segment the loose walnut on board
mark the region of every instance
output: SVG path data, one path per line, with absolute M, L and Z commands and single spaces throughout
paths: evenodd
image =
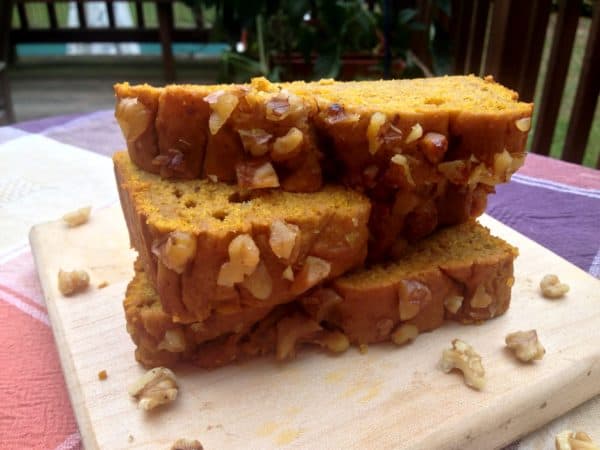
M 178 387 L 175 375 L 169 368 L 157 367 L 147 372 L 129 387 L 128 391 L 130 395 L 138 400 L 138 406 L 147 411 L 164 404 L 170 403 L 176 399 L 178 392 Z
M 198 440 L 182 439 L 178 439 L 172 446 L 170 450 L 203 450 L 203 446 Z
M 62 218 L 66 224 L 70 227 L 75 227 L 83 224 L 88 222 L 90 216 L 91 210 L 91 206 L 87 206 L 65 214 Z
M 565 430 L 558 434 L 555 439 L 555 444 L 556 450 L 600 450 L 600 447 L 595 444 L 587 433 L 579 431 L 575 432 L 569 430 Z
M 84 291 L 88 288 L 90 280 L 89 275 L 84 270 L 64 271 L 61 268 L 58 275 L 58 286 L 59 290 L 63 295 L 68 296 Z
M 534 360 L 541 360 L 545 354 L 545 350 L 539 341 L 536 330 L 530 330 L 528 331 L 519 331 L 508 334 L 505 339 L 505 342 L 508 348 L 512 350 L 516 357 L 521 361 L 526 362 L 530 362 Z
M 559 277 L 553 274 L 549 274 L 544 276 L 540 283 L 540 288 L 543 296 L 550 299 L 555 299 L 563 297 L 570 289 L 569 285 L 560 282 Z
M 485 385 L 485 372 L 480 355 L 475 351 L 471 345 L 459 339 L 452 340 L 452 348 L 444 350 L 440 364 L 442 370 L 447 374 L 454 369 L 458 369 L 463 373 L 465 382 L 467 385 L 477 390 L 483 389 Z

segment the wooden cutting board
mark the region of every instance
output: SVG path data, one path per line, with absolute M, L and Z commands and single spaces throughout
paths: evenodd
M 501 447 L 600 393 L 600 282 L 544 248 L 487 216 L 481 219 L 492 231 L 520 248 L 512 306 L 506 315 L 480 326 L 449 325 L 421 336 L 412 344 L 398 348 L 390 344 L 371 346 L 366 355 L 352 349 L 337 358 L 310 349 L 300 353 L 296 360 L 283 364 L 264 358 L 208 372 L 186 367 L 177 370 L 181 396 L 172 405 L 146 414 L 127 395 L 127 386 L 144 372 L 133 358 L 134 347 L 126 332 L 121 303 L 127 283 L 132 276 L 133 252 L 128 249 L 128 237 L 120 211 L 117 206 L 95 213 L 88 224 L 70 230 L 60 221 L 33 227 L 30 237 L 66 381 L 86 449 L 167 449 L 180 437 L 199 439 L 206 450 L 290 448 L 325 449 L 407 448 L 414 449 L 488 449 Z M 437 366 L 441 353 L 456 336 L 468 341 L 482 356 L 489 383 L 482 393 L 466 388 L 460 374 L 444 374 Z M 518 363 L 504 347 L 504 337 L 508 332 L 536 328 L 547 353 L 543 361 L 529 365 Z M 86 293 L 65 299 L 58 293 L 56 280 L 58 269 L 86 268 L 91 274 L 92 286 Z M 566 298 L 552 301 L 540 297 L 538 283 L 545 273 L 556 273 L 572 287 Z M 97 372 L 107 370 L 108 379 L 100 382 Z M 109 286 L 100 290 L 95 286 L 106 280 Z

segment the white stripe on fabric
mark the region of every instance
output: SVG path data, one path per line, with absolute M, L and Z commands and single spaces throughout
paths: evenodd
M 596 199 L 600 199 L 600 190 L 594 189 L 588 189 L 575 187 L 560 183 L 540 179 L 522 175 L 516 174 L 512 176 L 511 180 L 517 183 L 532 186 L 543 188 L 560 192 L 569 193 Z
M 591 275 L 595 277 L 600 278 L 600 248 L 594 258 L 592 263 L 588 271 Z
M 44 312 L 24 302 L 18 298 L 2 289 L 0 292 L 0 301 L 4 301 L 48 326 L 50 326 L 49 316 Z
M 77 432 L 70 435 L 59 445 L 54 450 L 73 450 L 77 449 L 81 447 L 81 438 L 79 432 Z
M 10 247 L 6 252 L 0 255 L 0 265 L 1 265 L 21 255 L 29 250 L 29 245 L 27 241 L 28 240 L 24 240 L 20 243 Z

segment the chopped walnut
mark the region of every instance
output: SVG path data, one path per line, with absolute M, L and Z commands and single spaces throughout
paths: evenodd
M 107 379 L 108 375 L 106 370 L 100 370 L 102 371 L 98 372 L 98 379 L 101 381 L 103 381 Z
M 551 299 L 555 299 L 563 297 L 570 289 L 569 285 L 560 282 L 559 278 L 553 274 L 549 274 L 544 276 L 540 283 L 540 288 L 542 293 L 544 297 Z
M 391 158 L 391 162 L 399 166 L 403 169 L 404 175 L 409 185 L 414 187 L 415 183 L 412 177 L 411 171 L 406 156 L 400 154 L 396 154 Z
M 230 93 L 220 90 L 207 95 L 204 99 L 209 105 L 212 111 L 212 112 L 209 118 L 209 129 L 211 134 L 215 135 L 226 122 L 237 106 L 239 102 L 238 97 L 232 93 Z
M 283 120 L 291 114 L 299 112 L 302 108 L 302 102 L 300 98 L 294 94 L 290 93 L 285 90 L 283 90 L 266 102 L 266 112 L 265 114 L 267 119 L 273 121 L 279 121 Z
M 565 430 L 558 434 L 555 439 L 555 444 L 556 450 L 600 450 L 600 447 L 595 444 L 587 433 L 579 431 L 575 432 L 569 430 Z
M 136 139 L 147 130 L 151 122 L 151 112 L 143 103 L 139 102 L 137 98 L 122 98 L 117 103 L 115 111 L 115 116 L 124 136 L 126 140 L 131 141 Z
M 152 246 L 152 252 L 159 260 L 165 266 L 179 274 L 183 273 L 188 265 L 194 258 L 196 254 L 197 244 L 196 237 L 191 233 L 175 230 L 166 236 L 155 241 Z
M 381 129 L 386 122 L 387 118 L 385 114 L 379 112 L 375 112 L 371 117 L 366 132 L 369 149 L 369 152 L 373 155 L 378 151 L 381 144 L 380 137 L 380 133 Z
M 152 160 L 152 164 L 156 166 L 160 166 L 161 170 L 161 174 L 164 176 L 170 176 L 174 173 L 184 173 L 186 169 L 185 157 L 184 153 L 180 150 L 173 148 L 169 148 L 166 153 L 161 154 L 157 156 Z
M 333 103 L 327 108 L 324 119 L 330 124 L 347 123 L 357 123 L 360 119 L 360 115 L 356 113 L 347 113 L 344 108 L 344 107 L 337 103 Z
M 541 360 L 545 354 L 545 350 L 539 341 L 536 330 L 531 330 L 527 331 L 519 331 L 508 334 L 505 339 L 505 342 L 508 348 L 512 350 L 515 355 L 520 361 L 527 362 L 535 360 Z
M 110 284 L 106 281 L 103 281 L 97 285 L 98 290 L 99 289 L 103 289 L 109 285 Z
M 147 411 L 164 404 L 170 403 L 176 399 L 178 392 L 178 387 L 175 375 L 171 370 L 163 367 L 157 367 L 147 372 L 128 388 L 129 395 L 138 399 L 138 406 Z
M 178 439 L 172 446 L 170 450 L 203 450 L 202 444 L 197 440 L 182 439 Z
M 430 302 L 432 298 L 431 292 L 427 286 L 420 282 L 415 280 L 402 280 L 398 286 L 399 310 L 399 314 L 400 320 L 404 321 L 414 318 L 418 313 L 422 306 Z
M 444 305 L 447 310 L 453 314 L 456 314 L 459 309 L 461 308 L 464 298 L 464 297 L 457 295 L 451 295 L 444 300 Z
M 437 168 L 439 172 L 443 174 L 449 181 L 455 184 L 462 184 L 466 183 L 469 178 L 469 169 L 466 162 L 461 160 L 457 160 L 453 161 L 449 161 L 438 164 Z
M 244 130 L 238 130 L 244 149 L 254 156 L 261 156 L 269 152 L 269 144 L 273 136 L 262 129 L 254 129 Z
M 238 163 L 236 166 L 236 173 L 238 186 L 242 189 L 247 190 L 270 188 L 274 188 L 280 185 L 278 177 L 273 166 L 270 162 L 266 162 L 248 161 L 249 162 Z
M 87 206 L 79 209 L 75 211 L 70 212 L 64 215 L 62 218 L 66 224 L 70 227 L 75 227 L 83 224 L 88 222 L 90 215 L 91 211 L 91 207 Z
M 263 262 L 260 262 L 254 271 L 246 276 L 241 285 L 245 287 L 254 297 L 260 300 L 265 300 L 270 297 L 272 290 L 272 280 L 266 266 Z
M 477 288 L 470 301 L 470 306 L 474 308 L 486 308 L 492 304 L 493 299 L 486 291 L 484 285 L 480 284 Z
M 346 335 L 339 331 L 330 331 L 324 330 L 318 333 L 316 338 L 312 342 L 320 345 L 330 351 L 336 353 L 341 353 L 347 350 L 350 345 L 350 341 Z
M 278 162 L 290 159 L 298 155 L 301 151 L 304 138 L 303 134 L 297 127 L 292 127 L 287 134 L 276 139 L 273 144 L 273 147 L 270 154 L 272 159 Z
M 405 140 L 406 145 L 416 141 L 422 137 L 423 135 L 423 130 L 422 126 L 418 123 L 417 123 L 411 127 L 411 130 Z
M 300 230 L 298 226 L 293 224 L 289 224 L 282 220 L 277 219 L 270 224 L 270 231 L 269 244 L 275 255 L 280 258 L 287 260 L 291 257 L 299 236 Z
M 463 372 L 465 383 L 469 386 L 480 391 L 485 385 L 485 372 L 480 355 L 476 353 L 472 346 L 463 341 L 455 338 L 452 342 L 453 348 L 444 350 L 440 364 L 442 369 L 445 373 L 449 373 L 452 369 L 457 369 Z
M 494 175 L 498 181 L 505 181 L 509 179 L 512 174 L 512 167 L 513 159 L 509 152 L 505 148 L 503 151 L 494 155 L 494 160 L 493 169 Z
M 305 261 L 300 271 L 295 275 L 295 279 L 290 288 L 291 292 L 297 295 L 307 290 L 316 285 L 323 280 L 326 279 L 330 272 L 331 268 L 331 264 L 323 259 L 312 256 L 308 256 Z
M 158 350 L 165 350 L 170 352 L 177 353 L 185 351 L 186 345 L 185 337 L 182 329 L 171 329 L 166 331 L 164 336 L 160 343 L 157 345 Z
M 406 343 L 415 339 L 418 335 L 418 329 L 416 325 L 410 324 L 402 324 L 392 333 L 391 338 L 393 342 L 397 345 L 402 345 Z
M 328 320 L 335 307 L 341 303 L 343 299 L 335 290 L 328 288 L 323 288 L 314 291 L 306 297 L 301 300 L 302 305 L 317 322 L 320 323 L 325 320 Z
M 90 280 L 89 276 L 85 270 L 64 271 L 61 269 L 58 274 L 58 286 L 59 290 L 63 295 L 67 296 L 84 291 L 88 288 Z
M 217 284 L 220 286 L 227 286 L 231 287 L 236 283 L 242 282 L 245 276 L 251 274 L 258 266 L 260 259 L 260 252 L 251 236 L 247 234 L 240 234 L 231 241 L 228 248 L 229 261 L 223 264 L 218 275 Z
M 218 178 L 217 175 L 213 174 L 208 174 L 207 177 L 208 180 L 213 183 L 217 183 L 218 182 Z
M 321 326 L 313 320 L 311 320 L 299 315 L 295 315 L 290 317 L 286 317 L 277 323 L 277 347 L 276 351 L 277 359 L 282 360 L 290 358 L 294 356 L 297 343 L 313 338 L 316 333 L 322 330 Z
M 442 160 L 448 148 L 448 139 L 442 134 L 434 132 L 427 132 L 418 143 L 419 148 L 423 153 L 429 162 L 436 164 Z
M 515 121 L 515 125 L 518 130 L 522 132 L 527 132 L 530 130 L 531 126 L 531 118 L 529 117 L 523 117 L 525 118 L 518 119 Z

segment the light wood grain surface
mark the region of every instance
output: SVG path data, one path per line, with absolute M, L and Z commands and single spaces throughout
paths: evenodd
M 512 306 L 506 315 L 480 326 L 449 325 L 421 336 L 412 344 L 399 348 L 389 345 L 371 346 L 365 355 L 353 349 L 336 358 L 313 350 L 302 351 L 295 361 L 283 364 L 264 358 L 208 372 L 184 366 L 177 371 L 181 394 L 174 404 L 147 414 L 127 394 L 127 386 L 144 371 L 133 359 L 134 347 L 127 334 L 121 303 L 126 286 L 132 276 L 133 252 L 128 249 L 128 238 L 120 210 L 117 206 L 95 213 L 88 224 L 70 230 L 60 221 L 33 227 L 30 238 L 68 388 L 86 449 L 168 449 L 175 440 L 185 437 L 201 440 L 205 449 L 333 448 L 496 449 L 535 429 L 600 392 L 600 281 L 507 227 L 486 216 L 481 220 L 497 235 L 519 247 Z M 437 366 L 441 353 L 456 336 L 468 341 L 482 355 L 489 382 L 482 393 L 466 388 L 459 374 L 443 374 Z M 547 353 L 543 361 L 529 365 L 518 363 L 504 347 L 504 337 L 508 332 L 536 328 Z M 86 268 L 91 274 L 92 287 L 81 295 L 65 298 L 57 290 L 56 281 L 58 269 Z M 556 273 L 572 287 L 566 298 L 552 301 L 540 297 L 538 283 L 545 273 Z M 108 379 L 100 382 L 97 372 L 107 370 Z M 95 287 L 104 280 L 110 284 L 102 290 Z

